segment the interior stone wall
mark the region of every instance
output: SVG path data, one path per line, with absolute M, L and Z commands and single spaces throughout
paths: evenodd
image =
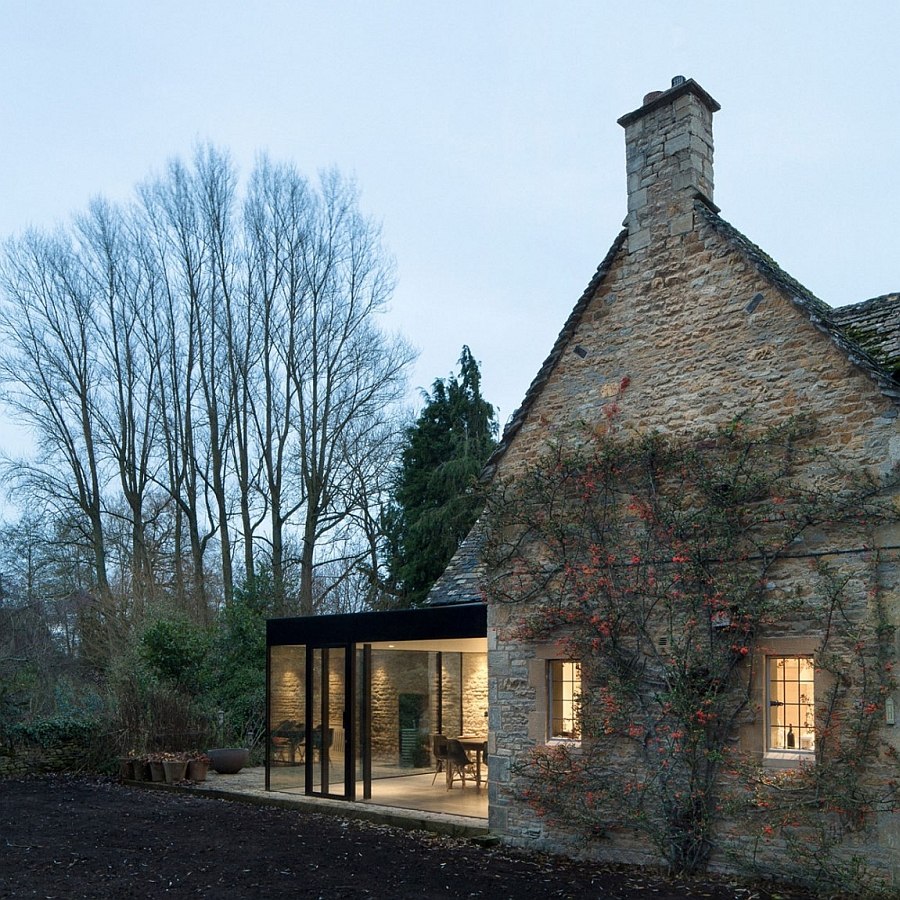
M 304 712 L 305 646 L 282 646 L 271 648 L 270 661 L 270 702 L 269 717 L 270 727 L 275 728 L 284 720 L 304 722 Z
M 463 733 L 469 735 L 487 734 L 488 685 L 487 670 L 487 654 L 467 653 L 463 655 L 463 695 L 465 699 L 463 707 Z
M 433 666 L 428 658 L 434 654 L 417 651 L 376 651 L 372 653 L 371 714 L 372 755 L 387 762 L 399 761 L 399 733 L 400 727 L 399 698 L 401 694 L 417 694 L 425 698 L 423 717 L 419 730 L 426 736 L 433 728 L 431 717 L 431 704 L 428 700 L 433 682 Z
M 439 721 L 444 733 L 450 735 L 486 733 L 487 687 L 487 654 L 389 650 L 374 650 L 372 656 L 371 702 L 371 731 L 373 758 L 384 764 L 395 765 L 400 762 L 400 699 L 405 693 L 422 697 L 422 716 L 419 722 L 419 731 L 426 756 L 430 749 L 430 735 L 438 730 Z M 304 705 L 305 647 L 285 646 L 271 648 L 269 728 L 275 728 L 285 720 L 303 722 L 305 717 Z M 343 691 L 343 660 L 336 658 L 331 661 L 329 679 L 332 696 L 339 696 Z M 328 727 L 335 729 L 336 740 L 343 728 L 342 709 L 331 705 Z M 442 694 L 443 702 L 440 712 L 437 705 Z M 440 658 L 442 662 L 440 673 L 437 666 Z M 316 691 L 315 704 L 320 695 Z

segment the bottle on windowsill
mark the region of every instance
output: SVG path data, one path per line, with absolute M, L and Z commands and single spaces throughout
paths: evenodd
M 792 725 L 790 725 L 786 736 L 786 746 L 791 749 L 795 748 L 796 743 L 796 739 L 792 729 Z

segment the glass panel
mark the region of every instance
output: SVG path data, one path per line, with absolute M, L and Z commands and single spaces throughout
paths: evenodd
M 441 733 L 450 737 L 456 737 L 463 733 L 463 709 L 462 702 L 463 692 L 462 653 L 444 652 L 441 656 L 440 729 Z
M 487 817 L 487 791 L 446 790 L 445 768 L 439 768 L 433 752 L 433 735 L 441 732 L 451 737 L 469 735 L 465 747 L 472 760 L 476 779 L 480 774 L 482 788 L 487 777 L 487 760 L 481 751 L 487 736 L 487 652 L 454 652 L 420 649 L 404 649 L 402 643 L 393 648 L 354 648 L 356 668 L 353 697 L 347 696 L 346 671 L 349 650 L 341 648 L 271 647 L 271 716 L 288 692 L 276 684 L 281 669 L 289 669 L 297 718 L 306 718 L 306 745 L 300 744 L 296 765 L 279 764 L 272 767 L 271 789 L 305 791 L 332 796 L 349 796 L 355 786 L 355 798 L 364 800 L 367 769 L 370 773 L 371 800 L 377 804 Z M 356 721 L 354 755 L 350 776 L 356 783 L 346 784 L 344 758 L 350 746 L 343 728 L 351 721 L 345 714 L 345 703 L 352 703 Z
M 371 696 L 370 686 L 371 680 L 371 650 L 367 647 L 356 651 L 357 678 L 356 683 L 356 741 L 354 767 L 354 774 L 358 799 L 369 799 L 371 795 L 371 760 L 369 747 L 371 743 L 371 705 L 368 700 Z
M 303 790 L 305 785 L 305 772 L 304 767 L 306 646 L 273 646 L 270 655 L 270 682 L 268 719 L 270 775 L 270 790 Z
M 314 648 L 310 650 L 312 658 L 311 665 L 311 690 L 310 694 L 311 712 L 311 728 L 308 742 L 309 760 L 311 764 L 311 789 L 317 793 L 327 789 L 327 783 L 323 786 L 321 777 L 322 767 L 321 740 L 323 725 L 323 706 L 327 701 L 327 692 L 323 691 L 323 669 L 326 651 L 318 648 Z
M 462 698 L 462 734 L 487 738 L 487 714 L 488 710 L 487 691 L 487 655 L 478 653 L 462 653 Z
M 309 745 L 312 756 L 312 792 L 344 796 L 346 787 L 344 765 L 345 759 L 345 674 L 346 652 L 343 648 L 313 648 L 312 683 L 312 727 Z
M 323 768 L 327 766 L 329 793 L 340 795 L 344 795 L 346 791 L 345 758 L 346 686 L 346 671 L 347 651 L 342 648 L 328 650 L 328 725 L 324 734 L 323 759 Z
M 373 779 L 430 771 L 430 735 L 435 729 L 431 686 L 434 678 L 434 659 L 436 654 L 425 651 L 373 650 L 371 680 L 371 743 Z
M 465 736 L 487 740 L 487 654 L 395 649 L 373 649 L 371 669 L 371 740 L 372 776 L 373 780 L 420 774 L 434 775 L 438 763 L 433 754 L 433 736 L 438 733 L 450 737 Z
M 487 735 L 487 655 L 482 653 L 459 652 L 445 652 L 440 654 L 440 732 L 449 737 Z

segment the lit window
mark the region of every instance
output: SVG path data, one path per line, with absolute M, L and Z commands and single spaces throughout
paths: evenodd
M 814 664 L 812 658 L 807 656 L 774 656 L 767 658 L 768 706 L 768 730 L 767 749 L 771 751 L 802 752 L 813 752 L 815 747 Z
M 549 734 L 551 738 L 576 739 L 580 737 L 577 709 L 581 693 L 581 670 L 579 662 L 568 660 L 550 660 L 548 666 L 549 724 Z

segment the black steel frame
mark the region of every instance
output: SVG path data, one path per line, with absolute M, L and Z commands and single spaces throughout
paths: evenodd
M 370 705 L 369 674 L 372 643 L 387 641 L 432 640 L 487 637 L 486 605 L 480 603 L 377 612 L 273 619 L 267 621 L 266 717 L 268 721 L 271 686 L 271 650 L 273 646 L 306 645 L 306 750 L 305 793 L 347 800 L 356 800 L 355 759 L 361 741 L 364 798 L 369 799 L 371 794 Z M 313 754 L 311 750 L 313 712 L 311 703 L 315 650 L 321 650 L 320 665 L 324 666 L 323 677 L 327 677 L 328 651 L 341 648 L 345 654 L 345 701 L 344 720 L 345 742 L 345 774 L 343 794 L 331 794 L 328 789 L 327 773 L 323 773 L 320 791 L 313 791 Z M 265 787 L 270 790 L 271 750 L 267 740 Z M 363 705 L 357 722 L 357 679 L 362 681 Z M 321 718 L 323 723 L 328 721 L 328 691 L 323 691 Z M 362 672 L 357 671 L 356 649 L 363 650 Z

